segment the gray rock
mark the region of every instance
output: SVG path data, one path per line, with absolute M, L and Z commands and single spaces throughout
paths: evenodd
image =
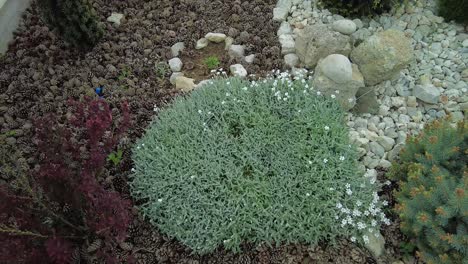
M 277 36 L 280 36 L 286 34 L 292 34 L 292 30 L 291 26 L 288 22 L 284 21 L 285 22 L 282 22 L 277 32 Z
M 293 68 L 297 66 L 299 62 L 299 59 L 297 55 L 293 53 L 289 53 L 291 54 L 286 54 L 284 57 L 285 64 L 290 68 Z
M 371 142 L 369 145 L 371 151 L 380 158 L 384 156 L 385 152 L 385 150 L 381 145 L 376 142 Z
M 400 151 L 404 148 L 405 145 L 404 140 L 396 145 L 395 146 L 391 151 L 389 151 L 387 158 L 391 162 L 396 160 L 399 155 Z
M 468 48 L 468 39 L 466 39 L 462 42 L 462 46 L 466 48 Z
M 231 59 L 243 58 L 245 53 L 245 49 L 243 45 L 231 45 L 229 49 L 228 53 Z
M 255 54 L 250 54 L 252 55 L 249 55 L 244 58 L 245 62 L 249 64 L 253 63 L 255 58 Z
M 234 39 L 231 37 L 226 37 L 225 41 L 224 39 L 225 43 L 225 50 L 229 51 L 230 47 L 233 45 Z
M 356 100 L 355 96 L 360 87 L 364 87 L 364 81 L 361 73 L 356 65 L 352 65 L 347 58 L 343 56 L 347 61 L 346 70 L 350 65 L 352 70 L 350 79 L 347 71 L 344 78 L 343 76 L 337 78 L 330 73 L 335 72 L 339 72 L 339 70 L 333 69 L 333 65 L 328 64 L 326 59 L 320 61 L 316 68 L 314 78 L 312 82 L 312 86 L 320 91 L 327 96 L 333 96 L 337 98 L 344 109 L 349 110 L 355 105 Z M 336 82 L 335 79 L 340 82 Z M 330 76 L 334 79 L 331 79 Z
M 416 85 L 413 90 L 413 95 L 417 98 L 424 102 L 432 104 L 434 104 L 438 103 L 440 95 L 440 92 L 438 88 L 432 85 L 428 84 L 424 85 Z
M 179 42 L 175 44 L 171 47 L 171 52 L 173 57 L 178 57 L 181 51 L 183 51 L 185 48 L 185 46 L 183 42 Z
M 293 36 L 288 34 L 289 35 L 283 35 L 279 36 L 279 41 L 281 45 L 281 52 L 284 56 L 284 54 L 294 53 L 295 51 L 295 42 Z
M 198 51 L 198 49 L 202 49 L 208 46 L 209 42 L 206 38 L 202 38 L 198 40 L 196 44 L 196 47 L 195 47 Z
M 274 21 L 278 21 L 280 22 L 285 21 L 289 13 L 289 9 L 278 7 L 277 7 L 273 9 L 273 19 Z
M 243 78 L 247 76 L 247 72 L 245 68 L 240 64 L 235 64 L 230 66 L 230 71 L 233 76 L 239 77 Z
M 205 35 L 205 38 L 210 41 L 215 43 L 219 43 L 224 42 L 227 36 L 225 34 L 221 33 L 216 33 L 210 32 Z
M 351 63 L 347 57 L 340 54 L 332 54 L 324 58 L 320 63 L 320 68 L 323 73 L 330 79 L 337 83 L 346 83 L 352 79 L 352 67 Z
M 356 24 L 351 20 L 346 19 L 342 19 L 342 20 L 335 21 L 332 25 L 333 30 L 346 35 L 349 35 L 355 32 L 357 28 Z
M 121 24 L 121 20 L 124 16 L 123 14 L 117 13 L 112 13 L 107 19 L 108 22 L 111 22 L 119 26 Z
M 392 29 L 377 33 L 366 40 L 351 52 L 351 60 L 358 65 L 364 77 L 366 84 L 370 85 L 374 85 L 383 81 L 388 80 L 395 76 L 413 60 L 413 49 L 410 40 L 400 31 Z
M 182 76 L 178 76 L 175 81 L 176 89 L 186 92 L 188 92 L 194 89 L 195 87 L 194 79 L 189 78 Z
M 364 244 L 366 248 L 370 251 L 375 258 L 379 258 L 384 252 L 385 248 L 385 240 L 378 230 L 377 230 L 372 233 L 368 231 L 364 234 L 368 237 L 369 241 L 369 242 Z
M 297 34 L 295 46 L 297 55 L 302 63 L 306 66 L 311 68 L 316 66 L 316 65 L 320 59 L 332 54 L 341 54 L 347 56 L 350 54 L 351 50 L 350 37 L 331 30 L 326 25 L 320 24 L 316 24 L 307 26 Z
M 377 141 L 385 150 L 386 151 L 390 151 L 393 147 L 395 143 L 395 140 L 392 138 L 385 136 L 381 136 L 379 137 L 378 137 Z
M 183 65 L 182 61 L 178 58 L 173 58 L 169 60 L 168 63 L 172 72 L 180 72 L 182 68 Z
M 170 77 L 170 83 L 174 85 L 175 85 L 177 77 L 182 76 L 184 76 L 184 73 L 180 72 L 173 72 Z

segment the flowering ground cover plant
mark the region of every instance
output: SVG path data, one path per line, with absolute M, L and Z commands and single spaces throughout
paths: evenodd
M 376 191 L 378 187 L 358 173 L 356 149 L 349 142 L 344 112 L 334 98 L 324 96 L 310 87 L 307 80 L 301 77 L 292 78 L 284 73 L 278 76 L 255 82 L 250 82 L 236 78 L 212 80 L 186 97 L 180 97 L 169 107 L 163 110 L 137 143 L 133 155 L 135 166 L 130 184 L 133 195 L 141 201 L 141 213 L 165 233 L 180 240 L 197 252 L 204 253 L 212 251 L 221 245 L 228 249 L 238 251 L 242 242 L 275 244 L 293 242 L 307 242 L 313 244 L 326 240 L 333 243 L 338 236 L 347 236 L 354 241 L 368 243 L 368 234 L 377 231 L 382 221 L 388 222 L 381 210 L 381 203 Z

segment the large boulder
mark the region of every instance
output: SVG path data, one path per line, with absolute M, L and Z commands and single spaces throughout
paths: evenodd
M 383 81 L 388 80 L 395 76 L 413 60 L 413 51 L 410 39 L 405 36 L 403 32 L 391 29 L 374 34 L 362 43 L 351 52 L 351 60 L 358 65 L 367 85 L 374 85 Z
M 357 66 L 351 63 L 347 57 L 340 54 L 333 54 L 328 56 L 324 59 L 320 60 L 315 70 L 314 78 L 312 82 L 312 86 L 326 96 L 335 96 L 342 106 L 347 110 L 351 109 L 355 104 L 356 100 L 356 94 L 359 89 L 364 86 L 364 79 Z
M 320 59 L 332 54 L 341 54 L 347 56 L 350 54 L 351 50 L 350 37 L 330 29 L 329 26 L 322 24 L 314 24 L 306 27 L 298 32 L 295 45 L 296 52 L 304 66 L 314 68 Z

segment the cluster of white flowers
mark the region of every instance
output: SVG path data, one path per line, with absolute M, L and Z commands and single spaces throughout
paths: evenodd
M 366 234 L 367 232 L 377 236 L 380 234 L 376 231 L 380 222 L 390 226 L 390 221 L 382 211 L 381 207 L 389 204 L 387 201 L 380 201 L 378 194 L 374 191 L 372 201 L 369 205 L 365 206 L 363 202 L 358 199 L 353 206 L 349 208 L 339 201 L 336 205 L 338 212 L 335 216 L 335 220 L 339 220 L 341 227 L 347 229 L 351 228 L 355 229 L 355 234 L 361 234 L 359 235 L 364 243 L 369 243 L 369 238 Z M 345 191 L 348 196 L 352 196 L 353 192 L 351 184 L 347 183 L 345 186 Z M 351 242 L 356 242 L 358 240 L 355 235 L 350 238 Z M 361 185 L 362 189 L 366 185 Z

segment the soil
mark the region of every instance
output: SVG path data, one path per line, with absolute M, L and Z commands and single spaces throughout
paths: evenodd
M 94 0 L 94 6 L 106 30 L 103 40 L 89 52 L 85 53 L 74 50 L 63 42 L 40 21 L 35 2 L 24 15 L 24 19 L 7 53 L 0 58 L 0 133 L 11 135 L 6 142 L 21 151 L 32 169 L 35 164 L 35 148 L 32 140 L 34 133 L 32 124 L 34 119 L 52 112 L 64 118 L 68 110 L 66 102 L 70 99 L 79 99 L 85 96 L 95 96 L 94 88 L 104 86 L 104 99 L 115 109 L 123 100 L 129 103 L 134 123 L 129 134 L 130 143 L 140 136 L 155 114 L 154 107 L 161 108 L 179 94 L 169 82 L 170 73 L 157 70 L 155 66 L 171 58 L 170 48 L 174 43 L 183 41 L 188 49 L 182 53 L 183 64 L 192 62 L 194 67 L 187 75 L 198 80 L 205 78 L 206 72 L 199 61 L 211 52 L 220 56 L 223 66 L 241 61 L 227 61 L 217 45 L 202 52 L 194 50 L 195 42 L 209 32 L 222 32 L 234 38 L 234 44 L 243 44 L 246 48 L 246 54 L 256 54 L 254 63 L 245 65 L 248 72 L 260 75 L 283 67 L 280 49 L 276 34 L 279 24 L 271 20 L 276 0 L 155 0 L 151 1 L 135 0 L 118 1 L 112 0 Z M 236 254 L 220 250 L 208 255 L 198 256 L 179 243 L 162 235 L 135 212 L 135 220 L 131 227 L 128 241 L 139 263 L 349 263 L 377 263 L 369 252 L 345 240 L 340 241 L 335 249 L 323 244 L 314 248 L 306 245 L 283 245 L 272 248 L 264 246 L 256 248 L 250 245 L 245 245 L 241 254 Z M 113 176 L 115 186 L 125 197 L 130 198 L 126 179 L 131 167 L 129 144 L 124 151 L 124 159 L 119 169 L 109 169 Z M 391 227 L 382 230 L 387 240 L 387 248 L 394 259 L 399 259 L 398 242 L 403 238 L 398 232 L 398 224 L 395 220 Z M 125 17 L 119 27 L 104 21 L 113 12 L 123 13 Z M 0 174 L 0 183 L 7 181 Z M 384 258 L 380 263 L 389 263 Z
M 211 42 L 207 47 L 199 50 L 192 50 L 188 52 L 183 52 L 181 58 L 182 62 L 184 62 L 183 70 L 184 76 L 195 79 L 197 82 L 208 79 L 212 76 L 211 70 L 206 66 L 205 60 L 210 57 L 215 57 L 219 60 L 220 64 L 216 69 L 220 68 L 227 69 L 229 66 L 229 58 L 227 50 L 225 50 L 225 42 L 216 44 Z

